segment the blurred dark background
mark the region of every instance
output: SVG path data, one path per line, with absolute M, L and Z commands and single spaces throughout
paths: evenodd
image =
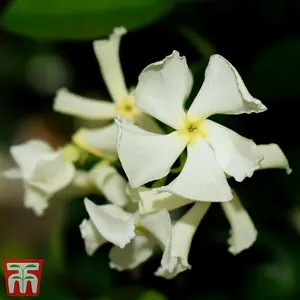
M 251 94 L 260 100 L 268 107 L 268 111 L 258 115 L 217 116 L 218 121 L 259 144 L 278 143 L 289 160 L 293 173 L 289 176 L 282 170 L 268 170 L 256 172 L 252 178 L 240 183 L 231 181 L 258 230 L 258 238 L 253 247 L 235 257 L 226 251 L 229 226 L 218 204 L 214 204 L 204 219 L 193 241 L 189 261 L 193 268 L 170 281 L 154 277 L 153 273 L 160 262 L 159 255 L 132 272 L 119 273 L 109 270 L 107 255 L 110 247 L 103 247 L 91 259 L 85 254 L 78 228 L 80 221 L 86 216 L 81 199 L 70 200 L 54 199 L 44 217 L 40 219 L 23 207 L 21 182 L 10 182 L 4 179 L 0 179 L 0 258 L 40 257 L 45 259 L 40 299 L 129 299 L 158 300 L 163 299 L 214 300 L 237 299 L 274 299 L 295 300 L 300 299 L 300 230 L 299 151 L 300 51 L 300 1 L 294 0 L 229 0 L 145 1 L 145 25 L 133 0 L 111 2 L 98 0 L 107 7 L 119 3 L 130 3 L 122 10 L 105 11 L 107 17 L 99 23 L 89 23 L 90 15 L 84 11 L 64 16 L 64 12 L 36 18 L 21 16 L 22 7 L 12 17 L 7 13 L 14 1 L 8 1 L 0 5 L 2 16 L 0 36 L 0 166 L 2 170 L 13 164 L 9 154 L 9 145 L 33 138 L 43 138 L 55 147 L 62 145 L 68 141 L 74 128 L 81 125 L 82 121 L 54 113 L 52 109 L 53 98 L 57 89 L 64 85 L 74 92 L 103 99 L 109 99 L 92 48 L 91 40 L 106 37 L 113 27 L 123 25 L 133 29 L 121 40 L 120 54 L 127 85 L 134 86 L 141 71 L 148 64 L 162 59 L 174 49 L 186 56 L 194 74 L 194 94 L 200 88 L 209 55 L 216 52 L 224 56 L 237 68 Z M 30 7 L 34 17 L 47 1 L 40 1 L 36 8 Z M 0 279 L 0 299 L 5 299 L 4 280 Z M 68 30 L 53 30 L 53 25 L 57 22 L 65 25 Z M 155 290 L 146 297 L 141 298 L 143 291 Z M 103 16 L 95 11 L 94 20 Z M 88 0 L 85 5 L 91 5 L 94 1 Z M 59 1 L 49 1 L 55 6 Z M 43 37 L 45 27 L 48 31 Z

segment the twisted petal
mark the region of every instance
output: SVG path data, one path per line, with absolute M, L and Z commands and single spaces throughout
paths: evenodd
M 153 243 L 145 236 L 137 235 L 131 242 L 122 249 L 118 247 L 114 246 L 111 250 L 109 256 L 110 260 L 109 264 L 111 268 L 121 271 L 135 268 L 147 260 L 152 256 L 153 252 Z
M 187 160 L 179 176 L 172 181 L 169 185 L 155 189 L 156 192 L 169 192 L 192 200 L 201 201 L 217 202 L 228 201 L 232 199 L 232 194 L 224 173 L 220 166 L 217 163 L 213 151 L 204 139 L 198 139 L 193 143 L 188 145 L 188 153 Z
M 138 84 L 135 91 L 135 97 L 137 104 L 141 111 L 146 113 L 166 124 L 176 129 L 180 128 L 180 119 L 184 116 L 183 104 L 190 91 L 191 79 L 185 57 L 181 57 L 177 51 L 173 51 L 171 55 L 167 56 L 164 60 L 151 64 L 144 69 L 140 75 L 139 78 Z
M 118 139 L 118 152 L 121 163 L 132 187 L 137 187 L 151 181 L 159 179 L 167 175 L 171 167 L 184 149 L 187 143 L 187 139 L 176 132 L 166 135 L 153 134 L 127 122 L 123 119 L 116 120 L 119 128 Z
M 93 168 L 89 174 L 89 181 L 101 191 L 109 202 L 121 206 L 125 206 L 128 202 L 128 197 L 126 191 L 127 184 L 124 178 L 118 173 L 116 169 L 110 166 L 103 166 L 99 164 Z
M 134 198 L 139 205 L 139 212 L 142 214 L 146 214 L 159 211 L 165 208 L 166 210 L 170 211 L 182 206 L 192 203 L 193 201 L 176 195 L 168 192 L 163 192 L 158 194 L 154 194 L 152 190 L 144 187 L 140 187 L 136 189 L 136 199 Z
M 156 271 L 155 275 L 169 279 L 173 278 L 179 274 L 179 273 L 191 268 L 188 262 L 188 257 L 193 237 L 202 219 L 206 213 L 210 205 L 210 202 L 197 202 L 182 218 L 173 225 L 171 232 L 171 238 L 162 259 L 161 263 L 161 267 Z
M 279 168 L 286 169 L 287 174 L 291 174 L 292 170 L 289 165 L 288 161 L 286 157 L 280 148 L 277 144 L 269 144 L 267 145 L 257 145 L 257 151 L 259 156 L 263 157 L 263 159 L 260 163 L 260 168 L 262 169 Z
M 27 178 L 31 177 L 34 168 L 37 162 L 46 154 L 51 152 L 52 148 L 45 142 L 41 140 L 31 140 L 19 145 L 13 146 L 9 149 L 13 158 L 16 162 L 20 169 L 24 177 Z
M 171 228 L 171 221 L 170 216 L 166 209 L 163 209 L 159 211 L 154 213 L 144 215 L 140 215 L 138 212 L 136 215 L 137 222 L 144 230 L 145 228 L 148 233 L 151 233 L 151 235 L 154 239 L 154 240 L 161 248 L 164 251 L 168 243 L 170 238 Z
M 93 255 L 96 250 L 108 241 L 97 231 L 97 229 L 91 220 L 84 219 L 80 225 L 79 226 L 82 238 L 83 238 L 85 246 L 85 249 L 88 255 Z
M 45 210 L 47 209 L 48 205 L 49 196 L 38 190 L 26 184 L 25 183 L 24 190 L 24 204 L 26 208 L 32 209 L 37 216 L 41 216 L 43 215 Z
M 232 176 L 239 182 L 243 181 L 247 177 L 251 177 L 256 169 L 257 171 L 260 167 L 259 163 L 262 159 L 262 158 L 257 151 L 257 146 L 252 140 L 242 137 L 233 131 L 221 125 L 209 120 L 204 120 L 204 129 L 207 135 L 207 138 L 214 150 L 215 156 L 218 163 L 228 175 Z
M 134 220 L 131 214 L 126 213 L 123 209 L 118 206 L 113 204 L 103 205 L 97 205 L 90 201 L 89 199 L 85 198 L 84 202 L 85 206 L 90 218 L 97 230 L 103 238 L 121 248 L 125 247 L 135 235 L 134 228 L 135 230 Z
M 77 117 L 89 120 L 110 120 L 116 117 L 117 113 L 116 108 L 114 104 L 106 101 L 95 100 L 77 95 L 70 92 L 66 88 L 62 88 L 58 90 L 55 98 L 53 107 L 54 111 Z
M 229 222 L 231 227 L 231 232 L 230 230 L 231 235 L 228 241 L 230 246 L 228 251 L 235 255 L 250 247 L 255 241 L 257 237 L 257 232 L 251 219 L 241 203 L 236 193 L 233 191 L 234 198 L 231 201 L 221 204 L 227 218 Z
M 265 111 L 267 108 L 257 99 L 251 96 L 237 71 L 226 59 L 221 56 L 216 54 L 211 56 L 208 66 L 205 73 L 205 80 L 197 96 L 188 111 L 188 116 L 191 118 L 195 117 L 199 118 L 200 117 L 204 119 L 215 114 L 228 114 L 257 113 Z
M 101 72 L 107 87 L 112 98 L 115 102 L 121 101 L 128 93 L 125 82 L 120 62 L 119 52 L 120 40 L 122 36 L 126 33 L 126 29 L 123 27 L 119 27 L 114 29 L 113 33 L 109 37 L 109 39 L 105 40 L 98 40 L 93 42 L 93 48 L 99 64 Z
M 63 156 L 61 151 L 57 151 L 55 152 L 47 153 L 41 157 L 34 167 L 31 177 L 26 180 L 30 183 L 30 185 L 40 190 L 49 195 L 52 195 L 65 187 L 70 183 L 71 183 L 75 174 L 75 169 L 73 164 L 64 162 Z
M 115 155 L 117 151 L 117 127 L 115 123 L 99 129 L 89 129 L 83 128 L 78 131 L 74 134 L 72 138 L 74 143 L 79 147 L 84 150 L 97 156 L 101 157 L 105 155 Z

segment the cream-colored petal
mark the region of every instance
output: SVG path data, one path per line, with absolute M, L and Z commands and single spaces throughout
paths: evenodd
M 5 170 L 3 173 L 3 175 L 5 178 L 14 180 L 16 179 L 20 179 L 22 178 L 22 174 L 20 169 L 18 168 L 12 168 Z
M 154 275 L 169 279 L 173 278 L 182 272 L 186 270 L 191 268 L 188 262 L 188 257 L 193 237 L 200 223 L 207 211 L 210 205 L 210 202 L 196 202 L 185 214 L 182 218 L 173 225 L 171 232 L 171 238 L 163 257 L 161 262 L 161 266 Z
M 117 112 L 116 107 L 113 103 L 106 101 L 97 100 L 77 95 L 68 91 L 66 88 L 62 88 L 57 91 L 53 106 L 54 111 L 77 117 L 84 119 L 91 120 L 111 120 L 117 116 Z
M 223 57 L 220 55 L 216 54 L 211 56 L 208 66 L 205 72 L 205 79 L 203 84 L 188 112 L 189 119 L 195 117 L 204 119 L 215 114 L 226 114 L 257 113 L 265 111 L 267 108 L 257 99 L 251 96 L 244 84 L 242 79 L 235 68 Z
M 151 133 L 127 122 L 123 119 L 116 120 L 119 128 L 118 137 L 118 152 L 121 163 L 132 187 L 137 187 L 151 181 L 159 179 L 165 176 L 169 173 L 170 169 L 174 163 L 186 146 L 187 142 L 187 137 L 181 136 L 176 132 L 166 135 L 162 135 Z
M 136 220 L 136 224 L 140 227 L 147 230 L 145 231 L 149 233 L 150 233 L 154 240 L 161 248 L 164 251 L 169 241 L 171 232 L 171 219 L 169 214 L 166 209 L 163 209 L 159 211 L 154 213 L 142 215 L 138 212 L 135 216 Z
M 107 242 L 107 240 L 100 234 L 91 220 L 84 219 L 80 225 L 79 226 L 80 231 L 85 245 L 85 249 L 88 255 L 93 255 L 97 249 Z
M 153 245 L 149 239 L 145 236 L 137 235 L 133 240 L 122 249 L 118 247 L 114 246 L 111 250 L 109 255 L 110 261 L 110 267 L 119 271 L 127 270 L 135 268 L 147 260 L 152 256 L 153 252 Z
M 119 52 L 120 41 L 122 36 L 126 33 L 126 29 L 123 27 L 119 27 L 114 29 L 113 33 L 109 37 L 109 39 L 103 40 L 97 40 L 93 42 L 93 48 L 99 64 L 101 72 L 107 87 L 113 100 L 117 102 L 121 101 L 128 93 L 125 82 L 123 72 L 121 66 Z
M 38 190 L 26 184 L 24 186 L 24 204 L 26 208 L 32 209 L 37 216 L 42 216 L 47 208 L 48 206 L 49 196 Z
M 193 75 L 191 71 L 192 70 L 189 70 L 189 74 L 188 85 L 188 89 L 187 96 L 185 97 L 189 97 L 193 87 L 194 80 Z
M 20 168 L 22 173 L 25 178 L 29 178 L 30 177 L 37 162 L 46 154 L 51 152 L 52 148 L 45 142 L 41 140 L 30 140 L 25 143 L 13 146 L 9 149 L 13 158 L 17 164 Z
M 89 172 L 87 171 L 80 170 L 76 170 L 75 173 L 72 183 L 72 185 L 76 187 L 90 189 L 89 174 Z
M 230 238 L 228 239 L 229 247 L 228 251 L 235 255 L 252 246 L 255 241 L 257 237 L 257 232 L 255 227 L 249 215 L 238 198 L 237 194 L 233 191 L 234 198 L 231 201 L 221 204 L 227 218 L 229 222 L 231 227 L 230 234 Z
M 136 120 L 136 124 L 143 129 L 153 133 L 163 134 L 164 133 L 163 131 L 155 120 L 155 119 L 148 115 L 144 113 L 139 113 Z
M 247 177 L 251 177 L 256 169 L 257 171 L 260 167 L 259 163 L 262 159 L 257 151 L 257 146 L 253 141 L 239 135 L 235 132 L 221 125 L 209 120 L 205 120 L 203 126 L 206 133 L 208 142 L 209 142 L 214 150 L 215 156 L 218 163 L 228 175 L 232 176 L 239 182 L 243 181 Z
M 98 190 L 102 192 L 108 201 L 114 204 L 121 206 L 125 206 L 128 202 L 128 197 L 126 191 L 127 183 L 123 177 L 118 173 L 116 169 L 110 166 L 103 166 L 100 164 L 98 164 L 90 171 L 89 176 L 89 180 Z
M 87 211 L 93 223 L 103 238 L 121 248 L 124 248 L 126 244 L 128 244 L 135 235 L 135 231 L 134 220 L 132 215 L 125 212 L 122 208 L 118 206 L 113 204 L 103 205 L 97 205 L 92 202 L 89 199 L 85 198 L 84 203 Z
M 47 194 L 52 195 L 65 187 L 72 182 L 73 178 L 75 174 L 75 168 L 72 164 L 64 162 L 63 156 L 61 151 L 44 154 L 36 164 L 31 175 L 31 178 L 28 178 L 27 181 L 32 186 L 42 191 Z
M 113 123 L 105 127 L 98 129 L 92 129 L 82 128 L 74 134 L 72 138 L 74 143 L 80 148 L 88 152 L 101 157 L 107 155 L 111 156 L 116 154 L 117 150 L 117 127 L 115 123 Z
M 165 209 L 168 211 L 170 211 L 185 205 L 192 203 L 193 201 L 176 195 L 168 192 L 163 192 L 158 194 L 154 194 L 152 190 L 144 187 L 140 187 L 134 190 L 136 193 L 132 196 L 134 200 L 138 202 L 139 206 L 139 212 L 142 214 L 146 214 L 156 212 Z
M 289 174 L 293 171 L 290 167 L 287 159 L 283 152 L 277 144 L 270 144 L 266 145 L 257 145 L 257 151 L 259 156 L 264 158 L 263 159 L 260 163 L 260 168 L 263 169 L 279 168 L 286 169 L 287 174 Z
M 181 57 L 177 51 L 173 51 L 171 55 L 167 56 L 164 60 L 151 64 L 144 69 L 140 75 L 139 78 L 138 84 L 134 93 L 137 104 L 141 111 L 150 115 L 164 123 L 176 129 L 180 128 L 181 124 L 180 120 L 185 114 L 183 109 L 184 103 L 190 91 L 190 76 L 189 69 L 187 65 L 185 57 Z
M 214 154 L 212 150 L 205 140 L 199 139 L 188 145 L 188 151 L 187 160 L 181 172 L 171 183 L 166 186 L 155 189 L 156 192 L 169 192 L 191 200 L 200 201 L 219 202 L 228 201 L 232 199 L 231 191 L 223 171 L 216 161 Z

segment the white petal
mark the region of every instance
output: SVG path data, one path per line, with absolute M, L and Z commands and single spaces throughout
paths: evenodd
M 61 151 L 44 154 L 36 164 L 31 175 L 31 178 L 26 179 L 31 185 L 47 194 L 51 195 L 57 192 L 65 187 L 72 182 L 73 178 L 75 174 L 75 168 L 72 164 L 64 162 L 63 156 Z
M 231 232 L 230 230 L 231 235 L 228 241 L 230 246 L 228 251 L 235 255 L 250 247 L 255 241 L 257 237 L 257 232 L 253 223 L 247 212 L 244 208 L 239 199 L 236 193 L 233 191 L 234 196 L 233 200 L 225 203 L 222 203 L 222 207 L 229 222 L 231 226 Z
M 166 209 L 163 209 L 158 212 L 153 213 L 144 215 L 137 213 L 135 217 L 136 217 L 136 222 L 137 224 L 148 232 L 149 232 L 156 242 L 162 249 L 164 251 L 168 243 L 170 238 L 171 228 L 171 221 L 170 216 Z
M 152 256 L 153 252 L 153 245 L 146 236 L 137 235 L 131 242 L 122 249 L 118 247 L 114 246 L 111 250 L 109 255 L 110 261 L 110 267 L 119 271 L 121 271 L 135 268 L 147 260 Z
M 197 202 L 182 218 L 173 225 L 171 233 L 171 238 L 164 255 L 162 259 L 161 266 L 154 275 L 159 276 L 169 279 L 173 278 L 181 272 L 191 268 L 188 262 L 188 257 L 193 237 L 202 219 L 206 213 L 210 205 L 210 202 Z
M 84 239 L 85 247 L 86 251 L 88 255 L 93 255 L 96 250 L 108 241 L 99 233 L 91 220 L 84 219 L 80 225 L 79 226 L 82 238 Z
M 181 57 L 177 51 L 173 51 L 171 55 L 167 56 L 164 60 L 151 64 L 144 69 L 140 75 L 139 78 L 138 84 L 134 93 L 137 104 L 141 111 L 146 113 L 166 124 L 178 130 L 181 124 L 180 121 L 184 114 L 183 104 L 190 91 L 190 74 L 185 57 Z
M 45 210 L 47 209 L 48 205 L 49 196 L 46 195 L 33 187 L 30 186 L 25 184 L 24 189 L 24 204 L 26 208 L 29 208 L 33 210 L 37 216 L 41 216 L 43 215 Z
M 213 151 L 204 139 L 198 139 L 193 143 L 188 145 L 188 151 L 187 160 L 179 176 L 166 186 L 155 189 L 156 192 L 169 192 L 192 200 L 201 201 L 217 202 L 228 201 L 232 199 L 232 194 L 224 173 L 220 166 L 217 163 Z
M 257 99 L 251 96 L 237 71 L 226 59 L 221 56 L 216 54 L 211 56 L 208 66 L 205 73 L 205 80 L 197 96 L 188 111 L 188 115 L 190 118 L 199 117 L 204 119 L 215 114 L 232 114 L 251 113 L 255 112 L 257 113 L 265 111 L 267 108 Z
M 3 176 L 7 178 L 8 179 L 20 179 L 22 178 L 22 174 L 20 169 L 18 168 L 11 168 L 7 170 L 6 169 L 3 173 Z
M 154 119 L 150 116 L 144 113 L 140 113 L 137 117 L 136 124 L 143 129 L 144 129 L 150 132 L 155 133 L 163 134 L 163 131 Z
M 108 241 L 116 245 L 121 248 L 125 248 L 125 245 L 129 243 L 131 239 L 135 237 L 135 231 L 134 220 L 132 216 L 124 211 L 118 206 L 113 204 L 105 205 L 96 205 L 85 197 L 84 203 L 87 211 L 93 223 L 97 229 L 100 234 Z
M 126 33 L 126 29 L 124 27 L 114 28 L 114 32 L 110 35 L 108 40 L 98 40 L 93 42 L 94 51 L 98 61 L 104 80 L 112 98 L 116 102 L 121 101 L 128 93 L 125 82 L 120 62 L 119 50 L 120 42 L 121 37 Z
M 72 183 L 72 185 L 79 188 L 83 188 L 89 190 L 91 188 L 89 180 L 89 172 L 81 170 L 76 170 L 75 173 Z
M 117 150 L 117 127 L 115 123 L 113 123 L 103 128 L 98 129 L 89 129 L 83 128 L 78 131 L 74 134 L 72 138 L 74 143 L 79 147 L 84 150 L 97 156 L 112 155 L 116 154 Z
M 277 144 L 269 144 L 267 145 L 257 145 L 257 151 L 259 156 L 263 157 L 263 159 L 260 163 L 260 167 L 261 169 L 280 168 L 286 169 L 287 174 L 291 174 L 292 170 L 289 165 L 288 161 L 284 154 L 280 148 Z
M 108 201 L 114 204 L 121 206 L 125 206 L 128 202 L 128 197 L 126 191 L 127 183 L 123 177 L 118 173 L 116 169 L 110 166 L 103 166 L 99 164 L 93 168 L 90 172 L 89 177 L 90 182 L 95 186 L 102 192 Z
M 10 151 L 12 156 L 15 161 L 20 168 L 23 175 L 26 178 L 30 177 L 36 164 L 40 159 L 42 157 L 47 153 L 51 153 L 52 149 L 47 143 L 41 140 L 31 140 L 22 144 L 10 147 Z
M 159 179 L 167 175 L 170 169 L 174 163 L 186 146 L 187 142 L 186 137 L 180 135 L 176 132 L 166 135 L 153 134 L 134 125 L 127 123 L 122 119 L 116 121 L 119 127 L 118 140 L 118 152 L 121 163 L 132 187 L 137 187 L 151 181 Z
M 154 194 L 152 190 L 144 187 L 140 187 L 136 189 L 135 188 L 137 199 L 136 199 L 139 205 L 139 212 L 142 214 L 146 214 L 159 211 L 164 208 L 169 211 L 173 210 L 179 207 L 192 203 L 193 201 L 176 195 L 168 192 L 163 192 L 158 194 Z
M 239 182 L 243 181 L 247 177 L 251 177 L 256 169 L 257 171 L 260 167 L 259 163 L 262 159 L 258 153 L 256 144 L 251 140 L 241 136 L 235 132 L 221 125 L 209 120 L 205 120 L 203 125 L 209 142 L 213 148 L 218 163 L 228 175 L 232 176 Z
M 193 75 L 190 69 L 189 70 L 189 74 L 188 85 L 188 89 L 187 96 L 188 98 L 192 90 L 194 81 Z
M 117 116 L 116 108 L 114 104 L 106 101 L 102 101 L 80 96 L 70 92 L 66 88 L 62 88 L 58 90 L 55 98 L 53 107 L 54 111 L 77 117 L 89 120 L 110 120 Z

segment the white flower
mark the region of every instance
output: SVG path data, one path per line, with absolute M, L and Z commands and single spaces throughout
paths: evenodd
M 109 39 L 93 41 L 93 45 L 94 51 L 97 59 L 105 82 L 112 99 L 113 103 L 106 101 L 91 99 L 70 93 L 65 87 L 59 90 L 54 101 L 54 109 L 55 111 L 82 118 L 97 121 L 104 120 L 112 120 L 117 116 L 122 116 L 138 123 L 141 127 L 150 129 L 156 132 L 160 129 L 152 118 L 139 111 L 137 107 L 131 91 L 126 88 L 126 86 L 120 62 L 119 49 L 121 37 L 126 33 L 126 29 L 122 27 L 114 29 L 113 33 L 109 37 Z M 117 131 L 115 123 L 103 128 L 97 129 L 93 129 L 81 128 L 73 137 L 73 141 L 84 150 L 99 156 L 106 154 L 116 154 L 116 147 Z
M 235 255 L 252 246 L 257 237 L 257 231 L 249 215 L 241 203 L 239 198 L 235 191 L 232 190 L 233 197 L 232 201 L 221 203 L 225 215 L 231 226 L 229 240 L 228 238 L 229 247 L 228 251 Z M 166 192 L 155 195 L 150 191 L 152 190 L 142 187 L 136 189 L 132 189 L 134 193 L 130 192 L 134 197 L 134 201 L 138 202 L 140 212 L 145 214 L 154 212 L 164 207 L 169 211 L 191 203 L 194 201 Z M 286 169 L 289 174 L 291 171 L 287 159 L 277 144 L 270 144 L 268 145 L 258 145 L 257 149 L 260 155 L 261 155 L 265 158 L 261 163 L 261 169 L 276 168 L 281 168 Z M 173 265 L 165 269 L 162 266 L 156 274 L 167 277 L 174 277 L 180 270 L 182 271 L 190 267 L 187 262 L 189 247 L 185 247 L 184 250 L 185 256 L 179 260 L 181 263 Z M 206 212 L 208 208 L 204 202 L 204 206 L 194 207 L 194 215 L 192 214 L 192 210 L 182 218 L 176 226 L 185 228 L 184 225 L 178 225 L 180 224 L 191 223 L 196 225 L 192 228 L 196 229 L 199 223 L 199 220 Z M 180 231 L 178 230 L 172 229 L 172 239 L 176 239 L 176 234 Z M 183 251 L 173 250 L 174 253 Z M 173 241 L 173 248 L 177 245 Z M 196 216 L 197 209 L 199 214 Z M 191 245 L 189 241 L 187 245 Z M 168 271 L 172 268 L 172 272 Z
M 133 269 L 148 259 L 153 254 L 154 246 L 159 245 L 164 252 L 170 237 L 171 221 L 168 213 L 165 209 L 152 214 L 142 215 L 127 212 L 118 206 L 113 204 L 105 205 L 97 205 L 86 198 L 84 202 L 90 219 L 84 219 L 80 226 L 81 235 L 85 243 L 86 252 L 91 255 L 102 245 L 107 242 L 113 243 L 114 245 L 109 254 L 110 260 L 110 267 L 121 271 L 127 269 Z
M 191 268 L 188 262 L 188 257 L 193 237 L 202 219 L 206 213 L 210 205 L 210 202 L 196 202 L 193 207 L 188 210 L 183 217 L 172 226 L 171 233 L 171 238 L 169 241 L 162 259 L 161 265 L 156 272 L 155 275 L 169 279 L 173 278 L 182 272 L 186 270 Z
M 66 162 L 63 157 L 63 153 L 61 150 L 55 151 L 46 143 L 40 140 L 32 140 L 10 148 L 11 154 L 18 166 L 18 168 L 13 168 L 4 172 L 4 176 L 11 179 L 23 179 L 25 192 L 24 201 L 26 207 L 33 209 L 35 213 L 39 216 L 43 215 L 44 211 L 48 206 L 49 199 L 56 193 L 68 185 L 72 180 L 75 173 L 75 169 L 72 163 Z
M 185 58 L 180 56 L 175 50 L 170 56 L 145 68 L 139 77 L 139 81 L 135 93 L 136 102 L 140 110 L 152 116 L 175 129 L 172 133 L 165 135 L 155 134 L 144 130 L 121 119 L 115 120 L 119 127 L 118 144 L 118 152 L 120 160 L 132 187 L 137 187 L 151 181 L 159 179 L 167 175 L 170 169 L 183 150 L 187 147 L 188 156 L 184 167 L 178 177 L 166 186 L 157 189 L 157 192 L 167 191 L 193 200 L 210 201 L 227 201 L 232 199 L 231 191 L 226 179 L 224 172 L 233 177 L 238 181 L 242 181 L 246 176 L 251 177 L 254 171 L 258 169 L 261 158 L 256 151 L 256 146 L 254 142 L 239 135 L 233 131 L 207 119 L 211 115 L 222 113 L 227 114 L 235 114 L 260 112 L 267 109 L 261 102 L 250 95 L 236 69 L 220 55 L 212 55 L 205 73 L 205 80 L 196 98 L 187 112 L 182 108 L 190 89 L 189 70 Z

